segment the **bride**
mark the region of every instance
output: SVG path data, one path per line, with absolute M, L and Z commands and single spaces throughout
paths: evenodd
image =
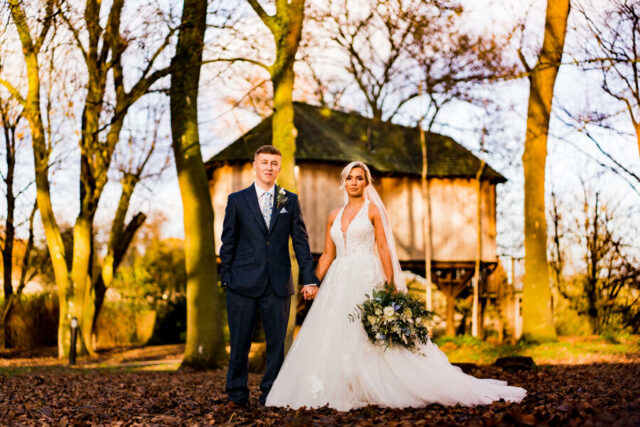
M 352 322 L 347 318 L 374 288 L 381 288 L 385 281 L 394 282 L 399 292 L 407 291 L 400 268 L 385 208 L 372 184 L 371 173 L 363 162 L 351 162 L 343 170 L 340 178 L 348 200 L 344 207 L 331 212 L 327 221 L 325 246 L 316 269 L 317 278 L 324 280 L 266 400 L 266 405 L 296 408 L 303 407 L 313 408 L 326 406 L 343 411 L 370 405 L 399 408 L 404 407 L 420 407 L 433 403 L 470 405 L 487 404 L 500 399 L 519 402 L 527 395 L 523 388 L 507 386 L 506 382 L 490 379 L 479 379 L 463 373 L 459 368 L 450 364 L 445 354 L 430 341 L 414 352 L 398 346 L 386 348 L 371 344 L 360 322 Z

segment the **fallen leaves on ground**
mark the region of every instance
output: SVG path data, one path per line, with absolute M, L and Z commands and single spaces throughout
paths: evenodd
M 0 424 L 18 425 L 67 424 L 76 425 L 95 424 L 124 425 L 146 424 L 167 425 L 207 425 L 218 424 L 241 425 L 289 425 L 294 426 L 327 425 L 460 425 L 483 426 L 514 425 L 590 425 L 631 426 L 640 424 L 640 363 L 620 363 L 615 364 L 565 365 L 543 365 L 531 370 L 510 372 L 494 366 L 469 367 L 470 373 L 478 377 L 502 379 L 527 389 L 529 395 L 519 404 L 502 402 L 476 407 L 447 407 L 435 404 L 423 408 L 391 409 L 371 406 L 345 413 L 326 408 L 293 410 L 260 407 L 257 397 L 260 375 L 250 374 L 250 385 L 252 393 L 249 409 L 227 410 L 224 389 L 225 370 L 202 372 L 136 372 L 89 369 L 53 371 L 47 368 L 24 374 L 0 375 Z

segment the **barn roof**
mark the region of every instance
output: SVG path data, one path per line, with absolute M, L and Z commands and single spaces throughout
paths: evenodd
M 300 162 L 347 163 L 354 160 L 361 160 L 379 173 L 386 174 L 421 175 L 422 165 L 419 133 L 417 129 L 398 125 L 387 122 L 377 125 L 377 130 L 373 131 L 374 151 L 367 150 L 367 135 L 372 119 L 364 117 L 356 113 L 349 113 L 297 102 L 294 105 L 294 122 L 298 132 L 296 140 L 296 161 Z M 480 165 L 480 159 L 450 137 L 434 133 L 426 133 L 429 163 L 428 173 L 429 177 L 475 177 Z M 252 161 L 254 152 L 259 146 L 271 143 L 271 115 L 206 162 L 208 171 L 224 163 L 232 163 Z M 497 182 L 507 181 L 502 175 L 487 165 L 482 178 Z

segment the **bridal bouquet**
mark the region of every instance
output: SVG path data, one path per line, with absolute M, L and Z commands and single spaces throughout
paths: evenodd
M 393 345 L 401 345 L 411 350 L 416 350 L 418 343 L 427 344 L 429 336 L 427 324 L 434 314 L 425 309 L 422 302 L 408 294 L 396 293 L 393 284 L 385 284 L 384 289 L 373 291 L 371 296 L 365 295 L 366 299 L 363 303 L 357 305 L 354 314 L 350 314 L 349 318 L 352 322 L 359 318 L 361 319 L 364 329 L 372 343 L 385 346 L 385 349 Z

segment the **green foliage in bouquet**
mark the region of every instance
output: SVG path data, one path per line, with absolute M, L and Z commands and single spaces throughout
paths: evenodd
M 348 315 L 351 323 L 360 318 L 365 331 L 371 342 L 377 345 L 381 345 L 387 348 L 394 345 L 401 345 L 413 351 L 417 350 L 418 344 L 427 344 L 429 336 L 427 324 L 434 314 L 425 309 L 420 301 L 411 295 L 396 292 L 394 285 L 386 283 L 382 290 L 374 290 L 371 296 L 365 295 L 366 299 L 363 303 L 356 306 L 355 313 Z

